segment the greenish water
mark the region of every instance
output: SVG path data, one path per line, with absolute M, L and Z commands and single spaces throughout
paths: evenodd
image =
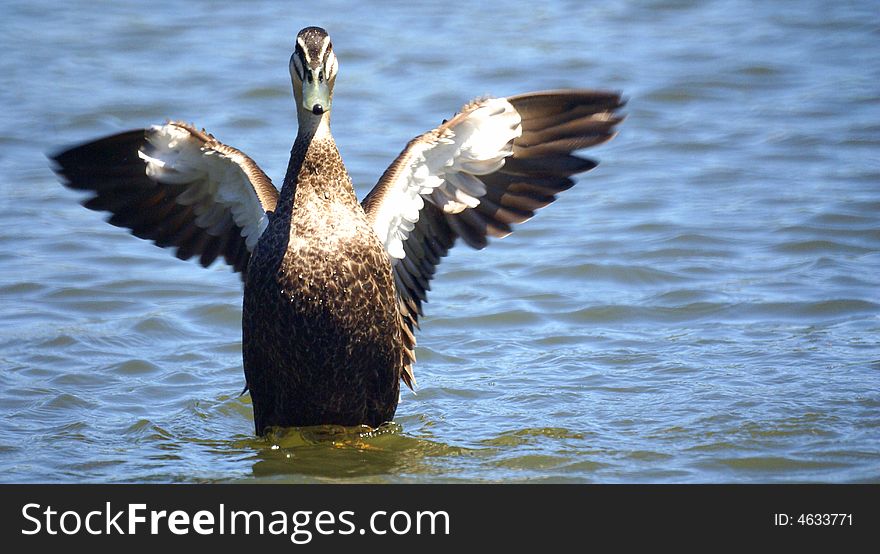
M 876 5 L 871 2 L 695 2 L 669 1 L 588 4 L 512 2 L 491 10 L 471 4 L 417 8 L 401 1 L 372 9 L 357 3 L 150 3 L 36 2 L 2 8 L 0 139 L 0 479 L 7 482 L 379 481 L 730 482 L 876 482 L 880 480 L 880 70 Z M 192 121 L 250 154 L 278 182 L 283 174 L 296 126 L 286 65 L 297 29 L 314 23 L 329 29 L 341 64 L 334 107 L 334 135 L 362 197 L 410 137 L 434 126 L 473 96 L 565 87 L 603 87 L 623 90 L 630 100 L 620 137 L 590 153 L 602 163 L 551 207 L 481 253 L 458 246 L 438 269 L 419 340 L 416 393 L 404 392 L 395 423 L 379 430 L 306 429 L 253 438 L 250 400 L 241 391 L 240 279 L 220 265 L 204 270 L 103 223 L 57 183 L 43 155 L 63 145 L 172 118 Z

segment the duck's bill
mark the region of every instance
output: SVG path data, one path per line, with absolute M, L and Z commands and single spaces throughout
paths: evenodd
M 317 115 L 323 114 L 325 112 L 329 111 L 331 102 L 329 87 L 327 81 L 319 82 L 315 81 L 303 83 L 303 98 L 302 102 L 305 109 Z

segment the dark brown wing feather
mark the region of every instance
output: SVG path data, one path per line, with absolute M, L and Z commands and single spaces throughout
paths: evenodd
M 482 249 L 488 244 L 488 236 L 503 237 L 512 232 L 512 225 L 526 221 L 539 209 L 553 202 L 557 194 L 573 186 L 572 175 L 590 170 L 598 164 L 594 161 L 574 155 L 573 151 L 603 143 L 614 137 L 616 125 L 624 118 L 615 112 L 625 104 L 619 93 L 587 90 L 565 90 L 524 94 L 507 98 L 521 116 L 522 135 L 513 142 L 513 154 L 497 172 L 477 177 L 485 183 L 487 191 L 476 208 L 469 208 L 458 214 L 446 214 L 427 201 L 412 232 L 404 244 L 405 258 L 393 265 L 401 312 L 406 328 L 411 360 L 415 342 L 413 335 L 437 265 L 460 236 L 471 248 Z M 362 204 L 369 215 L 381 201 L 381 194 L 396 177 L 407 158 L 407 149 L 395 160 Z M 407 367 L 402 379 L 411 386 L 411 369 Z
M 89 209 L 110 212 L 109 224 L 129 229 L 134 236 L 153 241 L 159 247 L 175 247 L 178 259 L 189 259 L 198 255 L 200 264 L 207 267 L 221 256 L 237 272 L 244 272 L 250 256 L 242 230 L 228 209 L 207 228 L 196 224 L 197 215 L 193 204 L 180 203 L 179 199 L 188 192 L 192 193 L 193 183 L 170 183 L 157 181 L 146 174 L 146 163 L 139 155 L 140 151 L 150 152 L 151 146 L 146 137 L 149 130 L 139 129 L 114 135 L 68 149 L 50 157 L 56 163 L 54 169 L 69 188 L 95 193 L 82 204 Z M 247 176 L 265 212 L 274 210 L 278 194 L 270 180 L 252 160 L 239 151 L 216 141 L 211 135 L 182 124 L 175 124 L 215 151 L 232 156 Z

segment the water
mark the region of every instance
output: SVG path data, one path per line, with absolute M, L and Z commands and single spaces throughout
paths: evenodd
M 0 114 L 0 479 L 11 482 L 244 481 L 866 482 L 880 482 L 880 138 L 880 23 L 874 2 L 696 2 L 667 0 L 629 3 L 532 2 L 416 8 L 404 1 L 373 9 L 356 2 L 218 4 L 205 2 L 35 2 L 2 6 Z M 93 137 L 174 118 L 192 121 L 253 156 L 280 183 L 296 128 L 287 65 L 296 30 L 312 23 L 328 28 L 341 63 L 334 106 L 334 134 L 362 197 L 409 138 L 437 124 L 472 96 L 580 86 L 620 89 L 631 99 L 619 138 L 591 152 L 602 164 L 515 234 L 479 253 L 459 245 L 441 265 L 419 339 L 416 395 L 405 391 L 394 425 L 374 433 L 314 428 L 254 439 L 250 401 L 241 391 L 240 279 L 219 264 L 206 271 L 102 222 L 56 182 L 43 153 Z

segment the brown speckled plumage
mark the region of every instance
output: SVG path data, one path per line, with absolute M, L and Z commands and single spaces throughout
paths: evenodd
M 416 327 L 437 265 L 459 238 L 474 249 L 486 247 L 489 236 L 503 237 L 574 184 L 571 175 L 589 170 L 597 164 L 571 152 L 610 140 L 622 118 L 615 111 L 624 104 L 618 93 L 586 90 L 548 91 L 470 103 L 439 127 L 412 140 L 360 205 L 328 126 L 338 64 L 326 31 L 311 26 L 300 32 L 289 64 L 300 125 L 280 194 L 252 159 L 195 127 L 175 122 L 115 135 L 68 149 L 52 158 L 66 186 L 93 192 L 85 207 L 111 212 L 110 222 L 164 247 L 176 248 L 179 258 L 197 257 L 205 267 L 220 256 L 243 276 L 243 367 L 253 402 L 256 432 L 263 435 L 270 427 L 330 424 L 377 426 L 393 418 L 402 381 L 412 387 Z M 504 140 L 453 171 L 453 156 L 477 156 L 459 143 L 451 154 L 436 146 L 472 132 L 479 152 L 500 138 Z M 470 203 L 455 207 L 432 200 L 433 188 L 447 187 L 449 195 L 471 194 Z M 432 157 L 433 184 L 424 180 L 427 157 Z M 499 164 L 483 171 L 479 168 L 496 156 Z M 494 116 L 505 125 L 486 124 Z
M 401 322 L 396 303 L 389 261 L 357 201 L 347 173 L 332 138 L 316 141 L 300 135 L 295 143 L 278 207 L 251 257 L 245 282 L 243 317 L 243 349 L 245 376 L 254 402 L 256 431 L 261 432 L 268 426 L 298 426 L 331 423 L 346 425 L 368 424 L 374 427 L 392 419 L 397 405 L 403 353 L 400 337 Z

